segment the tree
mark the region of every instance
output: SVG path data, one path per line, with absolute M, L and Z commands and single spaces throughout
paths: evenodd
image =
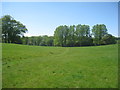
M 92 45 L 92 38 L 90 34 L 90 29 L 88 25 L 84 25 L 78 24 L 75 28 L 75 25 L 71 25 L 70 27 L 66 26 L 67 25 L 57 27 L 54 33 L 54 45 L 57 46 L 81 46 L 88 45 Z
M 101 43 L 105 45 L 110 44 L 115 44 L 116 42 L 116 38 L 110 34 L 106 34 L 106 36 L 105 34 L 103 38 L 102 36 Z
M 68 26 L 64 25 L 61 30 L 62 32 L 63 41 L 63 45 L 61 46 L 67 46 L 67 42 L 68 34 L 69 29 Z
M 63 27 L 64 26 L 59 26 L 59 28 L 58 26 L 54 32 L 54 46 L 63 46 L 63 29 L 62 31 Z
M 107 29 L 105 25 L 103 24 L 96 24 L 98 25 L 94 25 L 92 30 L 92 34 L 94 39 L 93 38 L 93 43 L 96 45 L 100 45 L 101 44 L 101 40 L 103 36 L 107 34 Z
M 43 36 L 38 36 L 37 39 L 37 45 L 40 46 L 41 45 L 42 37 Z
M 54 32 L 54 45 L 57 46 L 67 46 L 67 41 L 69 28 L 68 26 L 64 25 L 65 26 L 61 26 L 57 27 L 55 31 Z
M 76 34 L 76 40 L 75 44 L 76 46 L 80 46 L 81 40 L 80 41 L 81 31 L 81 24 L 78 24 L 76 27 L 75 36 Z
M 28 45 L 28 37 L 22 37 L 22 44 L 27 45 Z
M 113 36 L 109 34 L 107 34 L 107 30 L 105 25 L 103 24 L 98 25 L 100 24 L 98 24 L 94 26 L 93 27 L 92 31 L 93 39 L 90 32 L 90 28 L 89 25 L 83 25 L 79 24 L 75 26 L 75 25 L 66 26 L 65 24 L 64 26 L 62 25 L 57 27 L 54 32 L 54 36 L 46 36 L 48 35 L 40 36 L 24 37 L 22 39 L 23 44 L 31 45 L 44 46 L 60 46 L 64 47 L 69 46 L 69 47 L 78 46 L 88 46 L 95 45 L 108 44 L 112 44 L 116 43 L 116 38 Z M 20 38 L 19 36 L 18 38 Z
M 22 39 L 22 43 L 27 45 L 31 45 L 42 46 L 53 46 L 53 36 L 49 36 L 45 35 L 43 36 L 38 36 L 24 37 Z
M 26 25 L 24 25 L 18 21 L 14 20 L 14 18 L 9 15 L 6 15 L 2 17 L 2 36 L 3 42 L 8 43 L 23 43 L 21 41 L 21 37 L 25 35 L 23 34 L 27 32 L 27 28 L 24 26 Z
M 47 43 L 48 37 L 49 36 L 46 35 L 42 36 L 41 45 L 42 46 L 48 46 Z
M 46 38 L 46 42 L 45 40 L 47 46 L 53 46 L 53 36 L 50 36 Z
M 66 44 L 68 46 L 74 46 L 75 44 L 75 25 L 71 25 L 69 28 L 67 35 Z
M 84 25 L 78 24 L 76 27 L 76 45 L 78 46 L 82 46 L 91 45 L 92 42 L 90 33 L 90 29 L 89 25 Z

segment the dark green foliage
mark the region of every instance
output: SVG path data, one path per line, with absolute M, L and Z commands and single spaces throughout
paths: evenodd
M 68 26 L 64 25 L 65 26 L 61 26 L 57 27 L 55 31 L 54 32 L 54 45 L 57 46 L 67 46 L 67 41 L 68 35 L 69 31 L 68 33 L 69 29 Z
M 23 44 L 31 45 L 46 46 L 57 46 L 68 47 L 83 46 L 87 46 L 100 45 L 115 44 L 116 42 L 116 38 L 115 38 L 109 34 L 107 32 L 106 26 L 103 24 L 98 25 L 100 24 L 98 24 L 93 27 L 92 31 L 92 35 L 91 36 L 90 29 L 89 25 L 85 25 L 77 24 L 79 25 L 74 26 L 76 25 L 66 26 L 67 25 L 62 26 L 62 25 L 57 27 L 55 31 L 54 32 L 54 36 L 46 36 L 48 35 L 40 36 L 24 37 L 23 37 L 22 41 L 23 39 Z M 93 38 L 92 36 L 93 34 Z
M 102 36 L 101 44 L 105 44 L 103 45 L 110 44 L 115 44 L 116 42 L 116 41 L 115 37 L 110 34 L 106 34 L 103 38 Z
M 23 33 L 26 33 L 27 29 L 26 28 L 23 24 L 18 21 L 17 21 L 9 15 L 6 15 L 1 18 L 2 20 L 2 41 L 5 43 L 16 43 L 21 44 L 22 43 L 21 38 L 23 35 Z
M 105 25 L 103 24 L 96 24 L 98 25 L 94 25 L 92 30 L 92 34 L 94 38 L 93 41 L 94 45 L 100 45 L 101 44 L 101 40 L 103 36 L 107 34 L 107 29 Z
M 49 36 L 46 35 L 42 36 L 37 36 L 27 37 L 23 37 L 22 40 L 23 44 L 26 45 L 31 45 L 44 46 L 53 46 L 53 36 Z
M 88 25 L 80 25 L 80 24 L 76 26 L 76 33 L 75 31 L 76 37 L 76 41 L 78 46 L 87 46 L 92 44 L 92 39 L 90 33 L 90 29 Z
M 66 45 L 71 47 L 75 46 L 75 25 L 71 26 L 70 25 L 68 32 L 67 40 L 66 41 Z
M 117 44 L 120 44 L 120 37 L 115 37 Z
M 68 47 L 81 46 L 85 46 L 100 45 L 115 44 L 117 39 L 111 35 L 107 33 L 107 29 L 105 25 L 103 24 L 97 24 L 93 26 L 92 31 L 92 35 L 90 32 L 90 26 L 88 25 L 83 25 L 79 24 L 75 26 L 76 25 L 69 25 L 71 26 L 63 25 L 59 26 L 55 29 L 54 34 L 54 36 L 50 36 L 44 35 L 45 36 L 40 36 L 24 37 L 24 33 L 28 32 L 27 31 L 26 26 L 21 23 L 18 21 L 17 21 L 9 15 L 6 15 L 1 18 L 0 17 L 0 21 L 2 21 L 2 26 L 1 24 L 2 30 L 2 42 L 5 43 L 14 43 L 28 45 L 46 46 L 57 46 Z
M 90 34 L 90 29 L 88 25 L 82 25 L 78 24 L 77 26 L 73 25 L 69 26 L 65 26 L 67 25 L 57 27 L 54 34 L 54 45 L 57 46 L 71 46 L 69 47 L 78 46 L 87 46 L 92 45 L 92 38 Z

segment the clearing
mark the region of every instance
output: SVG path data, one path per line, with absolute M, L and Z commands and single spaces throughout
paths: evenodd
M 3 73 L 2 79 L 3 81 L 2 82 L 3 88 L 117 88 L 118 86 L 118 46 L 117 44 L 113 45 L 100 46 L 82 47 L 60 47 L 30 46 L 26 45 L 8 44 L 2 44 L 2 55 L 3 53 L 2 59 L 3 57 L 2 65 L 3 69 L 2 73 Z

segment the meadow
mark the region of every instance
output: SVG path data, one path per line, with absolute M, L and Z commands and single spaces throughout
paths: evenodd
M 83 47 L 57 47 L 33 46 L 25 45 L 11 44 L 7 44 L 3 43 L 2 46 L 2 78 L 3 82 L 2 84 L 3 88 L 117 88 L 118 86 L 118 48 L 117 44 L 112 45 Z

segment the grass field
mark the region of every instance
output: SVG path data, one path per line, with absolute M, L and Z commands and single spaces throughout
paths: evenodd
M 55 47 L 35 46 L 20 45 L 12 44 L 3 44 L 3 52 L 2 50 L 3 58 L 2 66 L 3 68 L 3 79 L 2 77 L 3 83 L 3 88 L 116 88 L 118 85 L 118 54 L 117 45 L 96 46 L 88 47 Z

